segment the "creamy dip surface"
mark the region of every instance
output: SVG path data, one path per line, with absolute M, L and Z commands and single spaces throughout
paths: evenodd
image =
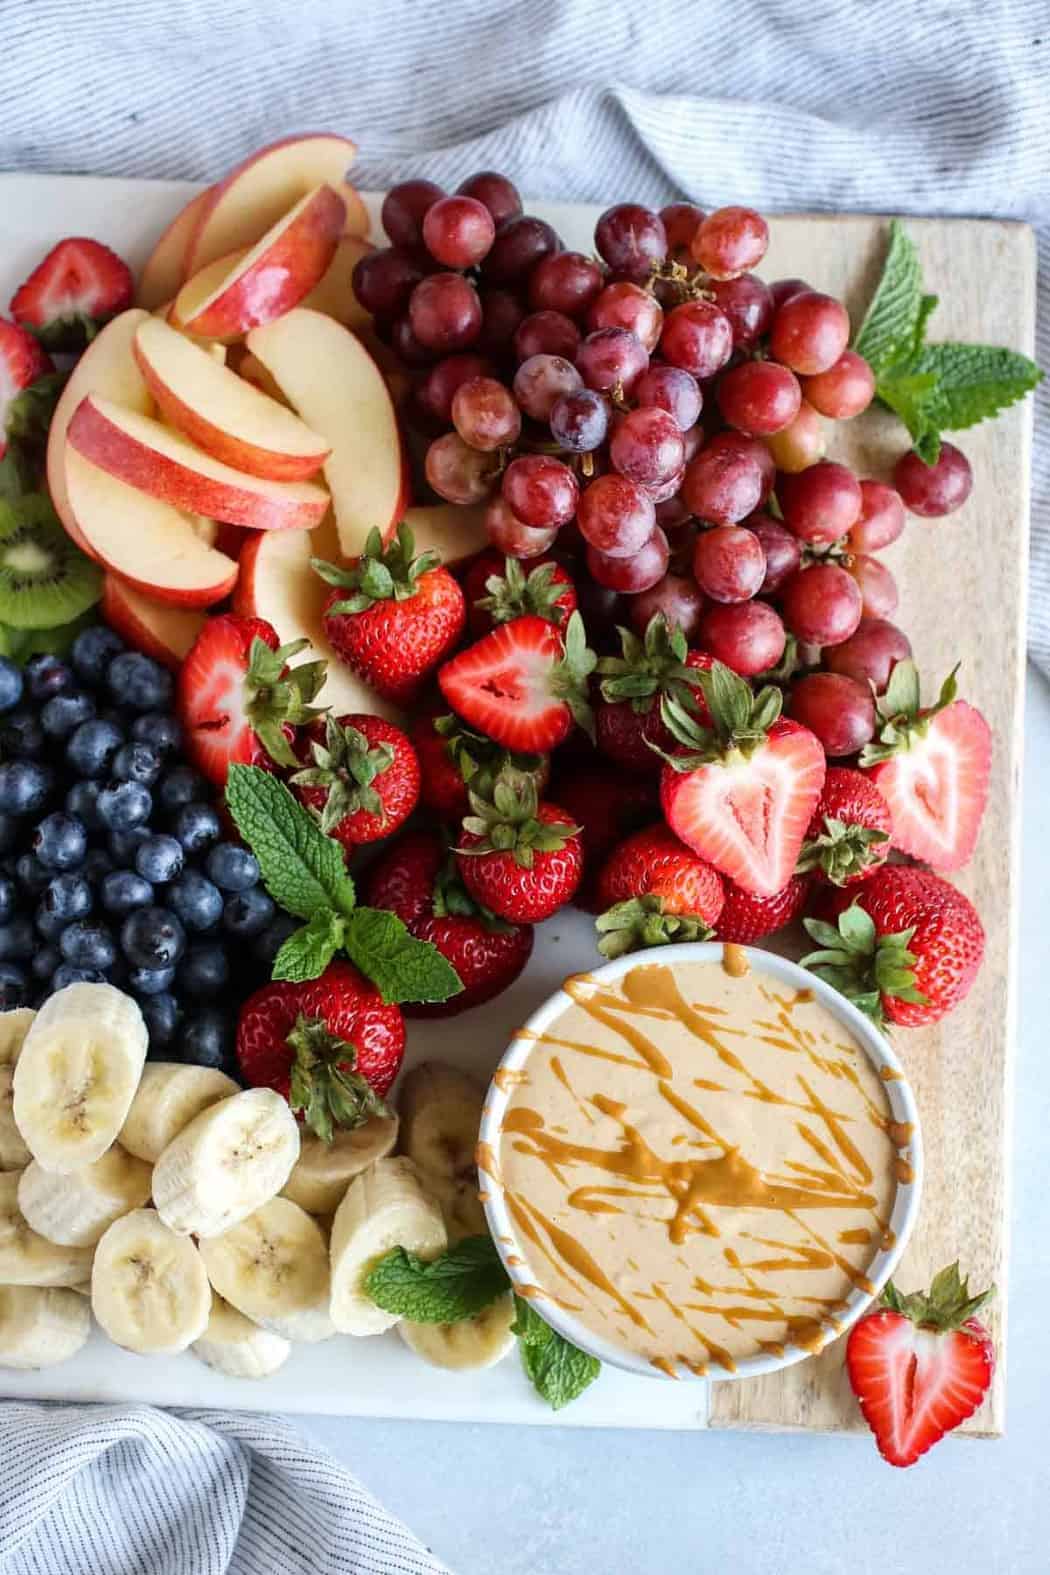
M 813 1352 L 837 1335 L 851 1289 L 873 1290 L 867 1271 L 879 1248 L 893 1246 L 888 1226 L 898 1180 L 910 1179 L 901 1150 L 912 1132 L 892 1121 L 883 1081 L 860 1045 L 818 999 L 749 969 L 743 952 L 727 946 L 724 962 L 640 963 L 613 983 L 576 975 L 563 986 L 574 1003 L 535 1040 L 524 1066 L 499 1078 L 509 1096 L 496 1151 L 479 1154 L 480 1169 L 499 1179 L 539 1299 L 549 1296 L 604 1340 L 642 1356 L 660 1370 L 734 1370 L 741 1358 L 798 1347 Z

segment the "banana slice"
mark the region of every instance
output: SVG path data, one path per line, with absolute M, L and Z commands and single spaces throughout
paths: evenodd
M 425 1259 L 437 1257 L 448 1243 L 440 1208 L 425 1190 L 415 1165 L 407 1158 L 383 1158 L 352 1181 L 333 1219 L 330 1249 L 332 1286 L 331 1313 L 333 1323 L 340 1332 L 362 1336 L 381 1333 L 399 1322 L 398 1317 L 376 1306 L 364 1291 L 363 1282 L 375 1259 L 399 1245 Z
M 92 1274 L 91 1307 L 100 1326 L 115 1344 L 142 1354 L 173 1354 L 183 1351 L 203 1335 L 210 1316 L 211 1293 L 203 1260 L 193 1243 L 171 1230 L 153 1209 L 136 1209 L 110 1225 L 97 1246 Z
M 218 1069 L 160 1061 L 147 1063 L 119 1136 L 120 1145 L 137 1158 L 155 1164 L 161 1153 L 196 1116 L 212 1105 L 239 1092 L 237 1083 Z
M 161 1153 L 153 1173 L 153 1199 L 161 1218 L 176 1232 L 206 1238 L 218 1236 L 252 1214 L 282 1190 L 300 1153 L 299 1127 L 286 1100 L 272 1089 L 260 1087 L 241 1091 L 210 1106 L 195 1117 Z
M 2 1286 L 0 1290 L 0 1367 L 30 1370 L 56 1365 L 76 1355 L 87 1341 L 92 1323 L 89 1305 L 70 1289 L 43 1288 L 28 1286 Z
M 336 1210 L 353 1178 L 393 1150 L 398 1134 L 398 1119 L 374 1114 L 358 1128 L 337 1130 L 330 1144 L 308 1131 L 302 1132 L 300 1155 L 283 1190 L 284 1195 L 312 1214 L 330 1215 Z
M 453 1324 L 417 1323 L 402 1319 L 396 1330 L 408 1347 L 432 1366 L 453 1370 L 481 1370 L 493 1366 L 504 1358 L 515 1345 L 515 1335 L 511 1332 L 515 1317 L 513 1297 L 508 1292 L 473 1317 Z
M 474 1156 L 485 1092 L 474 1078 L 445 1062 L 424 1062 L 405 1075 L 398 1100 L 401 1121 L 399 1147 L 420 1169 L 427 1189 L 441 1204 L 449 1239 L 453 1243 L 467 1236 L 486 1233 L 488 1228 L 480 1201 Z
M 244 1316 L 217 1294 L 213 1294 L 211 1314 L 204 1334 L 191 1347 L 194 1354 L 206 1364 L 227 1376 L 252 1379 L 265 1378 L 279 1370 L 291 1353 L 291 1344 L 281 1336 L 260 1327 Z
M 235 1309 L 261 1327 L 290 1340 L 314 1342 L 330 1337 L 335 1331 L 329 1315 L 330 1276 L 327 1243 L 324 1233 L 307 1212 L 287 1198 L 275 1197 L 227 1232 L 200 1242 L 200 1250 L 211 1284 Z
M 13 1090 L 14 1068 L 27 1033 L 36 1015 L 35 1011 L 27 1008 L 17 1008 L 0 1013 L 0 1171 L 22 1169 L 32 1157 L 15 1123 L 13 1109 Z
M 126 1116 L 143 1070 L 148 1040 L 146 1025 L 136 1002 L 109 984 L 77 983 L 57 992 L 42 1005 L 28 1032 L 15 1067 L 13 1108 L 16 1124 L 35 1159 L 48 1171 L 67 1175 L 97 1161 L 115 1141 Z
M 55 1245 L 33 1230 L 23 1216 L 18 1203 L 20 1172 L 0 1173 L 0 1284 L 46 1287 L 72 1287 L 85 1281 L 92 1273 L 93 1248 Z
M 144 1205 L 150 1199 L 152 1167 L 116 1145 L 92 1165 L 64 1177 L 44 1170 L 34 1159 L 20 1175 L 17 1194 L 19 1208 L 30 1227 L 51 1242 L 67 1246 L 94 1246 L 111 1224 L 127 1213 Z

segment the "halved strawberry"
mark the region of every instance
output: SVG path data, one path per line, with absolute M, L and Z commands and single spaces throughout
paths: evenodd
M 992 747 L 991 730 L 980 711 L 956 697 L 955 671 L 945 680 L 935 706 L 921 710 L 919 676 L 913 661 L 901 661 L 895 666 L 879 706 L 880 725 L 876 739 L 861 752 L 860 762 L 889 804 L 892 820 L 892 841 L 896 848 L 940 871 L 954 871 L 966 864 L 973 853 L 988 797 Z
M 901 1294 L 889 1283 L 882 1296 L 883 1307 L 864 1316 L 850 1332 L 845 1358 L 850 1383 L 883 1457 L 893 1466 L 908 1467 L 932 1446 L 976 1411 L 991 1383 L 995 1367 L 995 1348 L 986 1328 L 973 1316 L 993 1294 L 993 1289 L 972 1297 L 956 1263 L 935 1276 L 928 1293 Z
M 290 747 L 295 728 L 323 714 L 310 704 L 324 683 L 325 663 L 306 663 L 291 671 L 285 664 L 309 644 L 305 639 L 280 647 L 274 627 L 262 619 L 225 615 L 208 620 L 180 668 L 175 706 L 186 735 L 186 753 L 202 773 L 219 786 L 224 786 L 231 763 L 255 764 L 271 768 L 274 763 L 296 769 L 302 764 Z
M 101 325 L 133 304 L 134 282 L 130 269 L 116 253 L 94 239 L 75 237 L 60 241 L 22 284 L 11 300 L 10 309 L 14 320 L 28 328 L 48 349 L 73 350 L 89 342 Z
M 437 678 L 446 701 L 475 728 L 510 749 L 527 753 L 545 753 L 565 740 L 575 722 L 589 731 L 593 724 L 587 696 L 587 680 L 596 665 L 596 656 L 587 646 L 583 623 L 578 613 L 572 613 L 563 635 L 553 623 L 530 614 L 501 625 L 440 668 Z
M 669 826 L 685 844 L 748 892 L 768 896 L 781 891 L 789 882 L 824 783 L 826 766 L 823 750 L 813 734 L 798 723 L 780 718 L 782 692 L 771 685 L 755 696 L 747 682 L 719 662 L 700 674 L 700 685 L 712 722 L 707 728 L 677 700 L 664 698 L 661 715 L 681 749 L 667 758 L 661 777 L 661 801 Z
M 28 331 L 5 319 L 0 319 L 0 460 L 6 454 L 13 405 L 21 394 L 43 376 L 53 370 L 53 362 L 37 341 Z

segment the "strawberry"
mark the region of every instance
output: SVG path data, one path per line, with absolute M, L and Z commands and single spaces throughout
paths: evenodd
M 868 776 L 852 767 L 828 767 L 823 791 L 808 830 L 797 867 L 801 871 L 816 870 L 820 878 L 833 885 L 844 886 L 865 880 L 888 856 L 892 823 L 889 807 L 880 791 Z
M 467 728 L 454 716 L 435 705 L 415 722 L 411 735 L 421 768 L 420 801 L 442 819 L 459 821 L 468 811 L 467 784 L 484 795 L 489 793 L 496 775 L 507 765 L 535 773 L 541 786 L 545 785 L 549 772 L 549 761 L 546 755 L 513 754 Z
M 934 706 L 921 709 L 919 676 L 913 661 L 898 661 L 879 705 L 877 738 L 861 752 L 860 763 L 887 800 L 891 813 L 893 846 L 945 873 L 963 867 L 973 853 L 988 797 L 991 760 L 991 731 L 981 712 L 956 697 L 955 671 L 948 677 Z
M 405 1031 L 400 1007 L 384 1002 L 377 988 L 348 962 L 334 962 L 317 978 L 301 984 L 278 980 L 250 995 L 240 1010 L 235 1049 L 243 1077 L 250 1085 L 272 1087 L 284 1096 L 310 1129 L 328 1143 L 335 1129 L 358 1126 L 372 1114 L 387 1112 L 383 1100 L 398 1073 L 404 1053 Z
M 384 549 L 378 530 L 370 531 L 362 557 L 349 567 L 313 560 L 314 569 L 334 590 L 324 603 L 323 626 L 333 646 L 346 663 L 379 694 L 403 706 L 412 703 L 426 674 L 447 656 L 462 635 L 466 613 L 463 591 L 432 550 L 413 559 L 413 533 L 402 523 L 393 542 Z
M 769 685 L 754 696 L 747 681 L 716 661 L 709 671 L 699 674 L 712 725 L 705 727 L 676 699 L 663 700 L 663 717 L 681 748 L 667 757 L 661 778 L 661 801 L 669 826 L 690 848 L 749 892 L 770 897 L 784 889 L 794 871 L 806 832 L 822 791 L 826 770 L 824 753 L 816 737 L 800 723 L 780 718 L 782 691 Z
M 498 625 L 527 614 L 540 616 L 562 627 L 577 606 L 576 589 L 568 572 L 555 558 L 545 555 L 524 563 L 490 549 L 481 553 L 470 566 L 463 582 L 468 611 L 468 625 L 472 634 L 479 637 Z
M 53 369 L 52 361 L 34 337 L 24 329 L 0 317 L 0 460 L 6 453 L 14 403 L 24 391 Z
M 811 876 L 795 874 L 782 889 L 770 895 L 755 895 L 728 878 L 723 878 L 724 904 L 715 928 L 716 938 L 738 944 L 750 944 L 783 928 L 795 920 L 804 908 L 811 884 Z
M 724 902 L 723 884 L 718 872 L 679 841 L 661 822 L 634 833 L 613 852 L 599 875 L 597 896 L 603 911 L 597 921 L 600 953 L 611 958 L 635 949 L 674 942 L 710 939 Z
M 600 912 L 597 891 L 598 877 L 602 866 L 617 844 L 634 831 L 648 825 L 659 812 L 658 788 L 651 777 L 633 775 L 620 778 L 606 769 L 571 766 L 559 771 L 554 798 L 581 828 L 579 834 L 584 863 L 584 876 L 574 898 L 575 905 L 591 912 Z
M 661 754 L 672 750 L 675 742 L 660 713 L 663 697 L 694 702 L 698 717 L 706 724 L 710 721 L 703 697 L 698 691 L 700 671 L 709 669 L 713 659 L 705 653 L 687 648 L 685 636 L 677 625 L 670 629 L 662 613 L 655 613 L 647 625 L 644 640 L 627 628 L 619 628 L 622 657 L 604 656 L 597 665 L 601 680 L 595 717 L 597 747 L 618 764 L 634 771 L 658 772 Z
M 322 830 L 348 849 L 386 837 L 398 829 L 417 804 L 420 787 L 420 766 L 407 734 L 378 715 L 348 714 L 337 719 L 329 716 L 312 724 L 308 736 L 308 764 L 289 779 L 301 801 L 317 815 Z
M 209 619 L 182 664 L 177 681 L 176 710 L 186 735 L 186 753 L 199 770 L 218 786 L 224 786 L 231 763 L 257 764 L 272 770 L 275 764 L 295 769 L 301 764 L 291 747 L 295 728 L 322 715 L 311 703 L 325 680 L 325 663 L 315 661 L 290 670 L 286 662 L 309 644 L 305 639 L 280 647 L 275 629 L 264 620 L 227 614 Z
M 101 325 L 133 304 L 134 283 L 130 269 L 118 255 L 99 242 L 89 238 L 75 237 L 59 241 L 20 287 L 9 304 L 13 319 L 28 329 L 50 350 L 78 350 L 92 339 Z
M 450 1016 L 496 997 L 520 975 L 532 953 L 533 927 L 508 924 L 478 910 L 458 881 L 456 863 L 439 835 L 428 831 L 407 832 L 382 851 L 367 873 L 367 900 L 370 905 L 397 913 L 415 938 L 431 942 L 454 967 L 463 984 L 463 990 L 441 1005 L 411 1005 L 404 1008 L 406 1016 Z
M 553 623 L 530 614 L 501 625 L 443 665 L 437 677 L 445 700 L 472 726 L 509 749 L 527 753 L 545 753 L 565 740 L 575 722 L 590 732 L 592 716 L 587 697 L 587 681 L 598 660 L 588 646 L 580 613 L 571 614 L 563 635 Z
M 837 927 L 818 918 L 805 919 L 806 930 L 821 949 L 802 961 L 874 1019 L 912 1028 L 938 1021 L 966 998 L 984 954 L 985 936 L 977 910 L 964 894 L 933 872 L 902 865 L 884 865 L 854 891 L 833 891 L 825 910 L 837 919 Z
M 571 899 L 584 872 L 579 828 L 559 806 L 539 801 L 535 777 L 507 768 L 496 778 L 489 800 L 472 791 L 469 795 L 471 814 L 464 819 L 460 843 L 455 850 L 463 883 L 477 903 L 508 921 L 534 923 L 550 916 Z
M 848 1380 L 884 1459 L 894 1466 L 907 1467 L 977 1410 L 991 1383 L 995 1368 L 995 1347 L 985 1326 L 974 1316 L 994 1293 L 994 1288 L 972 1297 L 956 1263 L 936 1275 L 928 1293 L 901 1294 L 890 1282 L 883 1292 L 880 1307 L 861 1318 L 849 1333 L 846 1352 Z

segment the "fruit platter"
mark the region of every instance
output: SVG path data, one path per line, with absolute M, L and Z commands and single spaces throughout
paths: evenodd
M 1001 1430 L 1018 748 L 1032 334 L 1032 260 L 1027 231 L 988 223 L 761 216 L 746 208 L 525 205 L 505 176 L 467 171 L 454 194 L 414 180 L 381 197 L 357 193 L 347 139 L 314 135 L 262 149 L 205 192 L 169 184 L 4 177 L 0 502 L 0 1186 L 0 1385 L 10 1394 L 586 1425 L 871 1427 L 886 1459 L 909 1465 L 948 1429 Z M 709 1026 L 742 974 L 758 1026 L 780 956 L 804 962 L 795 1046 L 814 1066 L 801 1108 L 763 1065 L 747 1097 L 812 1114 L 832 1136 L 791 1157 L 792 1190 L 768 1162 L 715 1187 L 710 1164 L 653 1165 L 694 1250 L 753 1210 L 796 1210 L 820 1315 L 783 1312 L 764 1286 L 778 1261 L 755 1258 L 728 1303 L 704 1281 L 705 1313 L 732 1335 L 630 1361 L 556 1313 L 553 1260 L 641 1315 L 623 1285 L 561 1223 L 534 1230 L 542 1182 L 515 1216 L 510 1152 L 606 1174 L 649 1152 L 600 1078 L 579 1117 L 616 1146 L 604 1163 L 512 1093 L 552 999 L 608 1019 L 616 989 L 643 1015 L 618 1028 L 670 1085 L 674 1018 L 742 1078 L 744 1061 Z M 615 1254 L 618 1204 L 579 1184 L 563 1207 Z M 734 1089 L 708 1078 L 687 1118 L 702 1150 Z M 844 1210 L 838 1248 L 812 1229 L 829 1196 Z M 716 959 L 699 1011 L 690 958 Z M 822 1032 L 847 1055 L 831 1072 L 816 1044 Z M 865 1120 L 880 1132 L 876 1156 L 853 1141 Z M 597 1030 L 586 1054 L 619 1057 Z M 971 280 L 1003 279 L 992 302 Z M 521 1233 L 501 1235 L 503 1199 Z

